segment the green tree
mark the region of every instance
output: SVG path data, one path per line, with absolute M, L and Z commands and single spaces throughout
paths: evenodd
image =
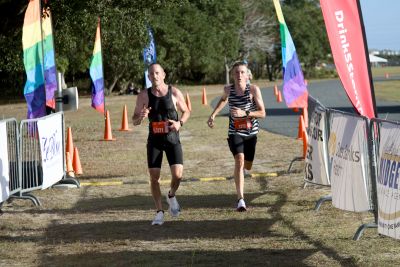
M 156 11 L 150 21 L 153 28 L 157 47 L 159 61 L 164 65 L 169 75 L 170 81 L 175 82 L 179 81 L 200 82 L 223 81 L 225 71 L 224 66 L 225 58 L 234 58 L 238 56 L 239 40 L 238 30 L 242 21 L 242 13 L 239 1 L 226 0 L 212 1 L 191 1 L 177 8 L 172 8 Z
M 320 9 L 318 0 L 287 0 L 282 4 L 282 8 L 286 23 L 292 36 L 300 62 L 303 64 L 303 70 L 306 77 L 313 77 L 315 72 L 315 67 L 318 63 L 326 61 L 332 61 L 328 57 L 330 50 L 329 42 L 326 33 L 325 26 L 321 10 Z

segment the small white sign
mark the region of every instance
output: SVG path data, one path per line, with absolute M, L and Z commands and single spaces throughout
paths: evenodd
M 62 123 L 63 125 L 61 113 L 56 113 L 45 117 L 37 122 L 38 129 L 40 142 L 40 146 L 42 158 L 43 178 L 43 182 L 42 189 L 45 189 L 51 186 L 61 180 L 64 174 L 63 165 L 63 154 Z

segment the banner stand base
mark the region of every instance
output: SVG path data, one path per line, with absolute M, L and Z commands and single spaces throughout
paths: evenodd
M 287 171 L 287 173 L 290 173 L 292 166 L 295 161 L 301 161 L 305 159 L 302 157 L 295 157 L 290 163 L 289 167 Z
M 353 238 L 354 241 L 358 241 L 363 233 L 365 229 L 370 228 L 376 228 L 378 227 L 377 223 L 373 222 L 374 223 L 367 223 L 360 226 L 357 230 Z
M 328 201 L 332 201 L 332 196 L 330 195 L 322 197 L 316 202 L 316 204 L 314 210 L 317 211 L 319 211 L 320 208 L 323 203 L 324 202 Z

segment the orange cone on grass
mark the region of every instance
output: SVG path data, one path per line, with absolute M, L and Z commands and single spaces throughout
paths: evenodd
M 110 118 L 109 113 L 109 112 L 107 109 L 106 113 L 105 126 L 104 137 L 104 141 L 113 141 L 117 139 L 113 138 L 112 133 Z
M 304 108 L 303 109 L 303 113 L 302 113 L 304 121 L 305 128 L 309 127 L 308 126 L 308 108 L 306 107 Z
M 202 102 L 203 105 L 207 105 L 207 100 L 206 91 L 205 87 L 203 87 Z
M 278 94 L 278 87 L 275 83 L 274 90 L 274 94 L 277 98 Z
M 68 127 L 67 132 L 67 137 L 66 152 L 69 152 L 72 158 L 74 151 L 74 147 L 73 143 L 72 132 L 71 127 Z
M 280 90 L 278 90 L 277 101 L 279 103 L 283 102 L 282 101 L 282 95 Z
M 304 130 L 303 135 L 303 158 L 305 159 L 307 154 L 308 142 L 308 136 L 306 132 Z
M 78 175 L 83 174 L 83 173 L 79 156 L 79 153 L 77 147 L 75 147 L 74 150 L 74 154 L 72 164 L 74 172 Z
M 186 104 L 187 106 L 189 111 L 191 112 L 192 111 L 192 107 L 190 99 L 188 92 L 186 92 L 186 100 L 185 98 Z
M 298 135 L 298 139 L 301 139 L 305 137 L 303 136 L 306 132 L 305 124 L 304 123 L 304 119 L 303 115 L 300 115 L 299 118 Z
M 71 156 L 69 152 L 66 152 L 66 171 L 68 176 L 71 177 L 75 177 L 72 161 Z
M 124 105 L 122 118 L 121 127 L 119 130 L 120 131 L 131 131 L 133 130 L 129 128 L 128 118 L 127 111 L 127 107 L 128 106 Z

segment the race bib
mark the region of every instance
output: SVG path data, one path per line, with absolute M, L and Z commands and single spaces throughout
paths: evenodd
M 250 119 L 248 118 L 242 118 L 238 119 L 235 119 L 234 122 L 234 126 L 236 130 L 248 130 L 252 128 L 252 123 Z
M 152 132 L 155 134 L 165 134 L 169 132 L 168 124 L 169 123 L 165 121 L 161 121 L 159 122 L 152 122 L 151 124 L 152 128 Z

